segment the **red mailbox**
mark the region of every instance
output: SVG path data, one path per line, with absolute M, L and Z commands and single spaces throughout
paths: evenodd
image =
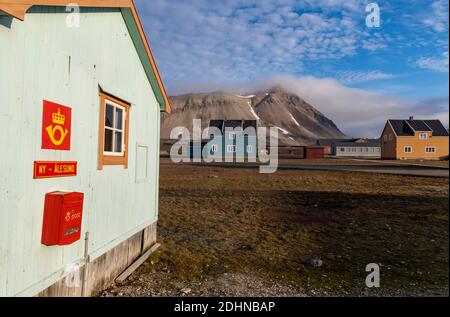
M 58 192 L 47 193 L 45 198 L 44 217 L 41 243 L 48 246 L 58 245 L 62 246 L 69 245 L 79 240 L 81 235 L 82 215 L 84 194 L 73 192 L 70 193 L 57 191 Z

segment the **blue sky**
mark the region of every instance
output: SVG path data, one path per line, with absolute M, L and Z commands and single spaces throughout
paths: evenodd
M 378 28 L 367 28 L 366 23 L 366 5 L 371 1 L 333 0 L 252 0 L 248 1 L 216 0 L 135 0 L 163 78 L 170 94 L 218 90 L 230 90 L 242 92 L 278 84 L 299 95 L 337 122 L 349 134 L 375 136 L 384 117 L 417 115 L 424 118 L 437 117 L 448 126 L 448 73 L 449 69 L 448 26 L 448 1 L 440 0 L 378 1 L 382 25 Z M 354 115 L 355 106 L 359 108 L 364 115 Z

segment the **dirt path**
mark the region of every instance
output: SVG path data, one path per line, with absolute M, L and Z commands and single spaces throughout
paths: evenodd
M 296 164 L 290 163 L 291 164 L 279 162 L 278 166 L 278 170 L 311 170 L 318 171 L 341 172 L 350 172 L 383 174 L 398 175 L 442 178 L 449 178 L 449 168 L 424 166 L 401 164 L 397 165 L 383 164 L 357 164 L 351 165 L 347 163 L 343 164 L 331 163 L 333 164 L 312 164 L 311 162 L 305 163 L 301 162 Z M 257 163 L 191 163 L 193 166 L 235 168 L 259 168 L 261 164 Z

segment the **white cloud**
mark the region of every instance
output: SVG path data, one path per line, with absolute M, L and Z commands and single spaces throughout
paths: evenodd
M 448 0 L 435 0 L 431 5 L 420 1 L 406 2 L 384 2 L 381 7 L 383 24 L 381 29 L 369 29 L 364 26 L 366 1 L 360 0 L 251 0 L 244 1 L 234 0 L 213 1 L 207 0 L 154 0 L 150 1 L 135 0 L 150 40 L 164 80 L 170 87 L 171 82 L 207 81 L 224 82 L 248 81 L 280 74 L 320 73 L 321 62 L 330 63 L 365 55 L 373 56 L 381 51 L 390 53 L 401 62 L 400 50 L 411 47 L 436 48 L 440 51 L 448 51 L 448 37 L 445 33 L 448 29 Z M 434 60 L 419 60 L 419 66 L 442 70 Z M 335 69 L 341 68 L 337 62 Z M 410 56 L 417 60 L 418 56 Z
M 352 69 L 345 62 L 364 62 L 363 58 L 382 57 L 388 59 L 393 58 L 402 63 L 407 61 L 414 66 L 441 72 L 448 72 L 448 37 L 445 33 L 448 28 L 448 5 L 446 0 L 435 0 L 429 10 L 422 10 L 429 6 L 417 0 L 413 3 L 385 2 L 381 8 L 383 27 L 378 30 L 368 30 L 364 25 L 366 0 L 229 0 L 225 1 L 195 0 L 186 1 L 182 0 L 135 0 L 151 43 L 163 78 L 171 94 L 218 90 L 242 93 L 249 93 L 278 83 L 308 101 L 332 119 L 349 135 L 374 137 L 378 135 L 386 119 L 390 117 L 405 118 L 417 112 L 425 117 L 436 117 L 447 121 L 448 109 L 437 108 L 435 100 L 431 100 L 424 112 L 411 101 L 368 91 L 349 88 L 344 85 L 361 82 L 390 79 L 396 76 L 389 71 L 373 70 L 350 71 L 336 74 L 336 69 Z M 278 74 L 297 74 L 306 73 L 331 74 L 340 81 L 329 78 L 274 76 Z M 409 55 L 410 48 L 420 48 L 423 56 Z M 438 57 L 431 55 L 436 51 L 446 53 Z M 271 78 L 266 80 L 256 80 L 259 78 Z
M 208 92 L 220 90 L 244 94 L 270 88 L 274 86 L 281 86 L 286 90 L 297 95 L 334 121 L 343 132 L 350 136 L 359 137 L 379 137 L 387 119 L 403 119 L 413 115 L 418 118 L 427 118 L 439 119 L 448 126 L 448 97 L 429 99 L 420 103 L 416 103 L 400 97 L 388 96 L 359 89 L 350 88 L 331 78 L 325 78 L 321 79 L 309 76 L 305 77 L 277 76 L 271 78 L 258 80 L 253 82 L 230 84 L 210 84 L 212 83 L 183 85 L 174 88 L 178 93 L 193 92 Z
M 423 57 L 419 59 L 416 63 L 417 66 L 424 69 L 427 69 L 439 72 L 449 72 L 449 53 L 448 51 L 443 53 L 441 58 L 429 57 Z
M 423 22 L 437 32 L 448 32 L 448 25 L 449 21 L 448 17 L 449 11 L 449 5 L 448 0 L 439 0 L 434 2 L 431 6 L 431 15 L 425 18 Z
M 390 79 L 398 77 L 397 75 L 386 73 L 376 70 L 370 71 L 347 71 L 338 73 L 337 77 L 338 77 L 340 82 L 344 84 L 350 84 L 359 83 L 376 80 L 381 80 Z
M 179 0 L 158 0 L 148 1 L 138 0 L 136 2 L 143 17 L 142 21 L 151 41 L 157 43 L 153 49 L 163 76 L 173 82 L 180 81 L 234 81 L 253 80 L 262 76 L 269 76 L 280 73 L 297 74 L 304 70 L 304 63 L 311 61 L 334 60 L 356 55 L 359 49 L 374 49 L 378 47 L 386 47 L 383 38 L 373 38 L 359 26 L 366 5 L 360 0 L 339 1 L 335 0 L 306 1 L 284 0 L 251 0 L 243 2 L 235 0 L 221 1 L 193 0 L 187 2 Z

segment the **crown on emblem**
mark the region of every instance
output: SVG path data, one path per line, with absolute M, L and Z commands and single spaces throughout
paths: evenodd
M 52 120 L 54 124 L 64 125 L 65 121 L 65 116 L 60 113 L 60 109 L 58 109 L 58 112 L 52 114 Z

